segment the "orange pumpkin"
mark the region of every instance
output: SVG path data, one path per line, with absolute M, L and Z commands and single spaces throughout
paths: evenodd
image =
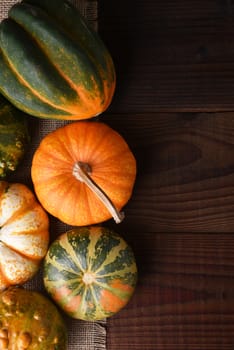
M 117 223 L 123 219 L 123 215 L 120 211 L 127 202 L 131 196 L 136 174 L 136 163 L 135 158 L 122 136 L 104 123 L 96 122 L 81 121 L 72 123 L 57 129 L 44 137 L 34 155 L 32 163 L 32 179 L 37 197 L 44 208 L 51 214 L 67 224 L 80 226 L 89 225 L 105 221 L 113 216 Z
M 0 181 L 0 224 L 1 228 L 0 233 L 0 291 L 12 285 L 22 284 L 31 278 L 38 270 L 42 259 L 45 255 L 47 251 L 49 240 L 49 231 L 48 233 L 49 224 L 48 215 L 36 200 L 34 195 L 29 188 L 22 184 L 18 183 L 9 183 L 5 181 Z

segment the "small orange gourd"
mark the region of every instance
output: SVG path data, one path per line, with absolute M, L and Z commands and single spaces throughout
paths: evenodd
M 5 181 L 0 181 L 0 270 L 0 291 L 12 285 L 23 284 L 36 274 L 39 268 L 42 259 L 45 255 L 47 251 L 49 240 L 49 222 L 47 214 L 38 202 L 30 189 L 25 185 L 18 183 L 9 183 Z
M 109 219 L 113 216 L 117 223 L 122 221 L 124 215 L 120 211 L 127 202 L 131 196 L 136 176 L 136 163 L 135 158 L 129 147 L 121 135 L 105 124 L 100 122 L 81 121 L 68 124 L 46 135 L 40 144 L 33 157 L 31 173 L 35 191 L 40 202 L 45 209 L 51 214 L 59 219 L 66 224 L 80 226 L 89 225 L 99 223 Z

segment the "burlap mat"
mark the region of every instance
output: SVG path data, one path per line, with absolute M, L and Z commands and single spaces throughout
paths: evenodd
M 74 320 L 64 315 L 67 324 L 69 337 L 68 346 L 68 350 L 93 350 L 106 349 L 106 321 L 94 322 L 87 322 L 78 320 Z M 37 118 L 29 117 L 29 123 L 32 141 L 29 149 L 23 161 L 15 173 L 8 177 L 8 181 L 25 183 L 33 190 L 30 173 L 32 157 L 42 137 L 51 131 L 67 123 L 66 122 L 60 121 L 55 121 L 41 120 Z M 97 1 L 87 0 L 70 0 L 74 5 L 78 7 L 81 12 L 87 19 L 92 26 L 97 30 Z M 50 227 L 51 241 L 59 234 L 70 228 L 66 225 L 53 218 L 50 218 L 51 222 Z M 42 281 L 42 274 L 41 271 L 34 277 L 34 279 L 26 284 L 25 288 L 33 290 L 38 290 L 44 294 L 45 292 Z M 12 0 L 0 0 L 0 21 L 7 16 L 8 10 L 13 4 L 20 1 Z

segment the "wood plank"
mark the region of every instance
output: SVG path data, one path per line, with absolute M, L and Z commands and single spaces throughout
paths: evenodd
M 234 279 L 233 275 L 234 265 L 233 251 L 234 247 L 234 235 L 224 234 L 168 234 L 164 233 L 158 234 L 143 232 L 141 236 L 137 235 L 133 246 L 139 267 L 139 282 L 135 294 L 129 304 L 119 313 L 107 321 L 107 348 L 112 350 L 123 349 L 169 350 L 206 349 L 218 350 L 223 349 L 231 349 L 233 345 L 234 319 L 234 294 L 233 287 Z
M 139 268 L 139 282 L 135 294 L 127 307 L 107 322 L 107 346 L 109 350 L 125 349 L 168 350 L 224 350 L 233 348 L 234 312 L 233 272 L 234 268 L 233 248 L 234 242 L 234 159 L 234 58 L 233 36 L 234 32 L 234 4 L 230 1 L 181 0 L 113 1 L 102 0 L 100 4 L 100 31 L 113 56 L 117 71 L 117 90 L 112 104 L 102 118 L 124 136 L 136 156 L 138 167 L 138 175 L 132 198 L 125 208 L 126 219 L 116 228 L 133 247 Z
M 117 70 L 117 92 L 110 108 L 111 111 L 139 112 L 202 111 L 232 111 L 234 107 L 234 47 L 233 43 L 234 29 L 233 5 L 228 1 L 184 1 L 161 1 L 133 2 L 114 1 L 110 2 L 100 1 L 100 22 L 99 29 L 102 36 L 113 56 Z
M 168 232 L 234 232 L 234 139 L 234 113 L 223 113 L 171 114 L 161 113 L 146 114 L 129 114 L 120 118 L 119 114 L 109 114 L 103 119 L 122 134 L 129 144 L 136 156 L 138 167 L 138 174 L 132 198 L 125 209 L 127 220 L 121 224 L 123 228 L 131 231 Z

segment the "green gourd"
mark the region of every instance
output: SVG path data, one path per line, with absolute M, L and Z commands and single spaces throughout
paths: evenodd
M 63 319 L 56 307 L 50 300 L 41 293 L 16 287 L 10 287 L 10 288 L 0 293 L 0 349 L 17 350 L 66 350 L 67 342 L 67 329 Z
M 89 27 L 84 19 L 75 7 L 67 1 L 61 0 L 26 0 L 14 5 L 9 12 L 9 17 L 1 22 L 0 27 L 0 92 L 16 106 L 25 112 L 34 116 L 44 118 L 69 120 L 87 119 L 95 116 L 107 109 L 113 97 L 116 81 L 114 65 L 110 54 L 97 33 Z
M 134 292 L 137 281 L 137 267 L 135 258 L 132 249 L 121 236 L 110 229 L 100 226 L 92 226 L 88 227 L 77 227 L 59 236 L 50 246 L 45 259 L 43 272 L 44 278 L 44 284 L 47 291 L 57 304 L 62 308 L 65 313 L 74 318 L 86 320 L 97 320 L 112 316 L 118 312 L 128 303 Z
M 7 174 L 15 171 L 22 160 L 24 156 L 30 141 L 29 128 L 28 129 L 27 119 L 26 115 L 15 107 L 7 100 L 2 96 L 0 94 L 0 178 L 5 178 Z

